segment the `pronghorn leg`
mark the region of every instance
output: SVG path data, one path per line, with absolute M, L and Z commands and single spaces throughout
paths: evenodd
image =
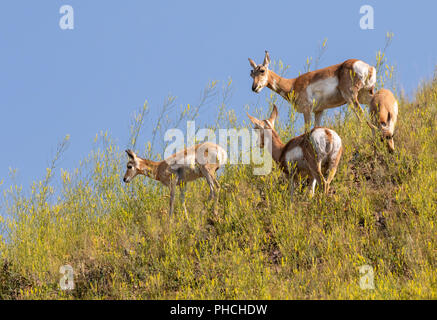
M 322 111 L 318 112 L 315 113 L 315 126 L 317 127 L 321 126 L 322 118 L 324 111 L 323 113 L 323 109 Z
M 311 170 L 311 174 L 313 178 L 313 180 L 311 190 L 311 196 L 314 196 L 315 194 L 315 190 L 317 183 L 320 187 L 325 186 L 325 182 L 323 176 L 321 178 L 319 175 L 317 172 L 318 171 Z
M 337 170 L 343 150 L 341 149 L 340 149 L 334 160 L 330 162 L 328 170 L 329 173 L 327 178 L 326 183 L 325 193 L 328 194 L 330 186 L 331 183 L 337 171 Z
M 176 184 L 176 179 L 174 178 L 173 177 L 170 183 L 170 211 L 169 215 L 172 216 L 174 211 L 174 202 L 175 198 Z
M 304 114 L 305 130 L 305 132 L 309 132 L 311 129 L 311 111 L 306 111 L 302 114 Z
M 185 195 L 187 188 L 185 181 L 183 184 L 182 182 L 180 193 L 181 202 L 183 207 L 186 219 L 188 220 L 188 215 L 186 207 L 185 199 Z
M 311 189 L 311 197 L 314 196 L 315 192 L 316 185 L 317 183 L 317 179 L 313 178 Z
M 220 190 L 221 188 L 219 182 L 217 181 L 215 172 L 211 173 L 212 178 L 215 186 L 217 195 L 216 198 L 216 202 L 218 202 L 220 194 Z
M 364 122 L 363 121 L 361 116 L 364 116 L 364 112 L 362 108 L 357 99 L 358 98 L 351 98 L 348 103 L 352 108 L 357 118 L 360 122 Z
M 215 174 L 210 172 L 205 166 L 201 166 L 200 169 L 202 173 L 206 179 L 208 184 L 210 188 L 210 194 L 208 200 L 209 201 L 212 199 L 214 199 L 213 211 L 214 215 L 218 215 L 217 214 L 218 197 L 216 196 L 215 187 L 218 183 L 215 178 Z M 216 188 L 219 189 L 219 188 L 220 187 Z
M 215 197 L 215 188 L 214 179 L 213 177 L 207 168 L 203 166 L 200 166 L 200 168 L 201 172 L 207 181 L 208 184 L 210 188 L 210 192 L 208 200 L 210 200 Z
M 212 176 L 214 184 L 215 184 L 216 190 L 216 195 L 214 201 L 214 207 L 213 211 L 216 216 L 218 213 L 217 211 L 219 198 L 220 196 L 220 185 L 217 180 L 214 172 L 211 176 Z
M 326 182 L 322 173 L 321 166 L 321 161 L 318 161 L 317 159 L 316 168 L 310 165 L 309 168 L 311 174 L 313 178 L 313 183 L 312 194 L 313 196 L 315 192 L 315 188 L 314 179 L 318 185 L 319 183 L 319 186 L 324 188 L 325 191 L 326 189 Z
M 214 186 L 218 189 L 220 189 L 220 185 L 218 181 L 217 182 L 216 173 L 218 169 L 210 169 L 206 168 L 206 169 L 210 175 L 212 179 Z
M 376 129 L 377 129 L 365 116 L 364 110 L 362 108 L 360 104 L 356 95 L 355 94 L 351 101 L 350 99 L 348 103 L 348 104 L 353 106 L 353 108 L 352 108 L 358 120 L 362 123 L 364 117 L 364 120 L 371 130 Z M 357 113 L 359 112 L 360 114 Z
M 322 183 L 321 184 L 324 190 L 324 193 L 327 194 L 327 190 L 329 187 L 326 180 L 325 179 L 322 172 L 322 168 L 321 167 L 322 163 L 323 162 L 319 161 L 317 163 L 317 173 Z
M 358 99 L 358 95 L 360 91 L 364 85 L 362 81 L 355 79 L 351 74 L 351 78 L 347 83 L 343 84 L 351 89 L 341 90 L 340 91 L 343 97 L 347 102 L 347 104 L 351 107 L 355 114 L 358 120 L 362 123 L 363 121 L 362 117 L 365 117 L 365 114 L 360 104 Z M 373 125 L 366 119 L 364 119 L 371 129 Z

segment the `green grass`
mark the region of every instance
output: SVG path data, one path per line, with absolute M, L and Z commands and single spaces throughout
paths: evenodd
M 395 140 L 397 150 L 393 155 L 388 154 L 383 144 L 372 140 L 370 130 L 345 109 L 339 117 L 330 119 L 327 125 L 337 131 L 343 141 L 344 153 L 329 196 L 323 196 L 320 192 L 310 199 L 305 188 L 297 193 L 292 203 L 285 182 L 277 168 L 268 176 L 253 176 L 251 165 L 227 166 L 218 179 L 223 186 L 220 196 L 218 219 L 213 216 L 211 206 L 207 202 L 208 188 L 205 181 L 200 180 L 189 184 L 187 195 L 188 222 L 179 203 L 174 217 L 168 217 L 168 190 L 155 183 L 147 183 L 140 177 L 127 187 L 122 182 L 126 160 L 124 153 L 104 134 L 95 149 L 74 172 L 62 172 L 56 194 L 51 179 L 55 166 L 48 171 L 46 179 L 33 185 L 30 195 L 26 195 L 16 186 L 5 192 L 2 210 L 9 216 L 1 221 L 5 237 L 0 239 L 0 299 L 412 299 L 437 298 L 437 218 L 437 80 L 421 85 L 413 102 L 400 98 L 400 111 Z M 60 290 L 60 266 L 67 264 L 74 268 L 75 289 L 71 291 Z M 359 285 L 360 278 L 359 267 L 370 264 L 374 270 L 375 290 L 362 290 Z M 288 119 L 282 119 L 281 136 L 286 140 L 292 135 Z M 377 213 L 384 215 L 385 226 L 377 222 Z

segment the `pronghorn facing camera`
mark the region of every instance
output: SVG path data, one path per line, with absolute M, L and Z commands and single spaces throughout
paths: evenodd
M 297 112 L 303 113 L 305 122 L 306 131 L 310 130 L 311 114 L 315 113 L 315 127 L 320 126 L 324 110 L 341 106 L 345 104 L 351 105 L 358 119 L 362 121 L 361 116 L 364 116 L 364 112 L 360 105 L 359 96 L 368 101 L 373 93 L 376 82 L 376 69 L 361 60 L 350 59 L 342 63 L 325 68 L 306 73 L 296 78 L 290 79 L 283 78 L 269 69 L 270 60 L 269 53 L 266 51 L 263 64 L 258 65 L 249 57 L 249 61 L 252 68 L 251 73 L 253 80 L 252 90 L 258 94 L 265 87 L 267 87 L 280 95 L 295 106 Z M 366 119 L 367 124 L 373 129 L 373 125 Z M 356 112 L 359 111 L 360 115 Z
M 370 111 L 374 124 L 378 127 L 381 132 L 383 138 L 387 140 L 388 144 L 388 148 L 391 153 L 395 150 L 393 137 L 398 114 L 398 103 L 396 99 L 391 91 L 386 89 L 380 89 L 373 97 L 370 103 Z M 375 134 L 375 130 L 373 130 L 374 136 Z
M 181 190 L 181 199 L 186 217 L 188 218 L 185 202 L 186 183 L 197 179 L 203 177 L 207 180 L 210 190 L 209 200 L 215 197 L 214 211 L 219 197 L 215 194 L 221 189 L 216 179 L 216 171 L 227 161 L 227 155 L 225 150 L 214 143 L 206 142 L 178 152 L 162 161 L 157 162 L 145 159 L 138 156 L 131 150 L 126 150 L 128 157 L 127 169 L 123 179 L 124 183 L 128 183 L 138 175 L 144 175 L 150 178 L 161 182 L 170 189 L 170 215 L 173 215 L 176 186 L 180 186 Z
M 274 105 L 270 118 L 262 121 L 248 115 L 251 121 L 259 131 L 259 136 L 260 148 L 266 147 L 264 140 L 264 135 L 267 134 L 266 130 L 271 130 L 271 139 L 266 139 L 267 143 L 271 144 L 266 146 L 271 150 L 273 159 L 279 164 L 281 168 L 288 176 L 291 180 L 291 195 L 293 196 L 296 178 L 299 174 L 302 177 L 309 176 L 312 180 L 312 194 L 314 194 L 316 183 L 324 187 L 325 194 L 328 193 L 330 184 L 334 178 L 342 153 L 342 143 L 341 139 L 335 131 L 325 128 L 317 127 L 306 133 L 290 140 L 287 144 L 283 144 L 278 134 L 274 128 L 275 123 L 278 113 L 276 106 Z M 328 176 L 325 180 L 322 170 L 328 172 Z

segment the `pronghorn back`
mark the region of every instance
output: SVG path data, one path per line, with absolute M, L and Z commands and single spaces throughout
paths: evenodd
M 398 104 L 396 99 L 391 91 L 386 89 L 380 89 L 374 96 L 371 102 L 370 107 L 370 111 L 378 117 L 378 120 L 381 124 L 386 123 L 390 128 L 391 134 L 393 134 L 395 124 L 396 124 L 398 112 Z
M 199 166 L 204 166 L 213 171 L 217 171 L 220 167 L 226 163 L 227 157 L 226 151 L 218 145 L 210 142 L 205 142 L 180 151 L 165 159 L 164 162 L 168 167 L 171 172 L 179 173 L 184 176 L 184 182 L 191 181 L 203 176 Z
M 321 69 L 315 70 L 301 75 L 296 78 L 288 79 L 282 77 L 268 69 L 270 60 L 267 50 L 263 65 L 257 65 L 251 58 L 249 60 L 252 67 L 251 76 L 253 79 L 252 90 L 258 94 L 265 87 L 267 87 L 280 95 L 289 102 L 292 102 L 296 111 L 304 114 L 306 130 L 310 129 L 311 119 L 311 113 L 315 113 L 315 125 L 320 127 L 324 110 L 337 107 L 346 104 L 353 105 L 355 113 L 360 121 L 362 120 L 357 112 L 364 116 L 364 113 L 360 104 L 370 100 L 376 84 L 376 69 L 363 61 L 355 59 L 350 59 L 338 64 Z M 369 121 L 366 119 L 367 124 L 372 127 Z
M 283 168 L 287 168 L 290 163 L 295 163 L 297 168 L 301 170 L 308 171 L 308 160 L 314 156 L 322 162 L 322 165 L 336 161 L 337 158 L 341 156 L 342 146 L 342 141 L 338 134 L 333 130 L 326 128 L 316 127 L 309 132 L 290 140 L 285 146 L 280 161 Z
M 227 156 L 226 151 L 220 146 L 216 144 L 209 142 L 204 142 L 177 152 L 164 160 L 170 166 L 176 166 L 184 164 L 194 165 L 195 164 L 203 164 L 216 165 L 221 166 L 226 162 Z
M 391 91 L 386 89 L 380 89 L 373 97 L 370 103 L 370 111 L 372 115 L 374 123 L 381 131 L 384 138 L 388 140 L 389 151 L 394 151 L 394 144 L 393 137 L 398 115 L 398 103 L 396 99 Z

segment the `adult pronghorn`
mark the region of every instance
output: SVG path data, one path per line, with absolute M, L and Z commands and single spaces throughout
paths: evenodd
M 293 196 L 295 186 L 294 185 L 298 174 L 302 177 L 308 176 L 312 178 L 312 194 L 314 194 L 316 183 L 324 187 L 324 193 L 328 193 L 330 184 L 334 178 L 342 153 L 342 143 L 341 139 L 335 131 L 325 128 L 317 127 L 306 133 L 290 140 L 287 144 L 283 144 L 274 127 L 278 112 L 274 104 L 270 119 L 261 121 L 247 114 L 251 121 L 259 131 L 258 139 L 260 148 L 265 148 L 265 143 L 264 136 L 271 132 L 271 139 L 266 139 L 267 143 L 271 143 L 266 147 L 271 151 L 273 159 L 279 164 L 281 168 L 291 179 L 291 195 Z M 326 181 L 322 170 L 329 172 Z
M 138 156 L 131 150 L 126 150 L 128 157 L 127 169 L 123 179 L 124 183 L 129 183 L 136 175 L 144 175 L 148 177 L 161 182 L 170 189 L 170 216 L 173 212 L 176 186 L 181 186 L 181 199 L 186 217 L 188 218 L 185 202 L 186 183 L 197 179 L 203 177 L 207 180 L 210 190 L 209 200 L 215 198 L 214 210 L 215 212 L 218 199 L 216 192 L 220 191 L 220 186 L 216 179 L 216 171 L 227 161 L 227 155 L 225 150 L 214 143 L 206 142 L 178 152 L 164 160 L 157 162 L 145 159 Z
M 393 137 L 398 114 L 398 103 L 396 99 L 391 91 L 386 89 L 380 89 L 373 97 L 370 103 L 370 111 L 374 124 L 379 127 L 383 138 L 387 140 L 388 144 L 388 148 L 391 153 L 395 150 Z M 377 130 L 373 130 L 374 136 Z
M 311 121 L 311 113 L 315 113 L 315 126 L 320 126 L 323 112 L 326 109 L 338 107 L 345 104 L 354 105 L 353 109 L 358 119 L 363 121 L 357 112 L 358 109 L 363 117 L 365 115 L 358 99 L 369 100 L 373 93 L 376 82 L 376 69 L 363 61 L 352 59 L 336 65 L 306 73 L 296 78 L 288 79 L 281 77 L 277 74 L 269 69 L 270 59 L 269 54 L 266 50 L 263 64 L 257 65 L 253 60 L 249 58 L 250 65 L 252 66 L 251 76 L 253 79 L 252 91 L 258 93 L 266 86 L 280 95 L 289 102 L 294 104 L 297 112 L 303 113 L 305 122 L 306 131 L 309 130 Z M 366 119 L 367 124 L 373 129 L 373 125 Z

